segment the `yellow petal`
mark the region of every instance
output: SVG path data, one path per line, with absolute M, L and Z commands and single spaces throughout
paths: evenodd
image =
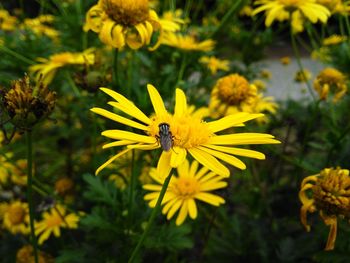
M 159 93 L 155 87 L 153 85 L 149 84 L 148 83 L 147 87 L 150 98 L 156 115 L 160 116 L 164 116 L 168 113 L 167 112 L 162 99 Z
M 104 149 L 118 146 L 122 146 L 131 144 L 135 143 L 135 142 L 127 140 L 120 140 L 118 141 L 117 141 L 105 144 L 101 147 Z
M 203 147 L 199 146 L 198 149 L 202 149 L 201 150 L 206 152 L 236 167 L 243 170 L 246 169 L 246 166 L 242 161 L 235 157 L 231 155 L 228 155 L 228 154 L 213 150 Z
M 185 220 L 187 216 L 188 212 L 188 200 L 184 200 L 182 205 L 180 211 L 176 220 L 176 225 L 178 226 L 182 224 Z
M 134 145 L 128 145 L 127 147 L 131 149 L 149 150 L 151 150 L 156 149 L 160 147 L 158 144 L 152 145 L 136 144 L 132 144 Z
M 157 171 L 158 175 L 162 178 L 166 178 L 169 175 L 172 168 L 170 165 L 171 153 L 172 152 L 167 152 L 163 151 L 159 159 L 157 167 Z
M 201 191 L 211 191 L 227 187 L 227 182 L 224 182 L 222 181 L 214 183 L 210 181 L 210 182 L 201 185 Z
M 112 139 L 119 140 L 126 140 L 143 143 L 150 144 L 154 144 L 156 143 L 156 139 L 153 137 L 138 134 L 131 132 L 120 130 L 106 130 L 101 133 L 101 135 Z
M 239 134 L 220 135 L 211 137 L 208 142 L 208 144 L 232 145 L 256 144 L 278 144 L 281 142 L 272 138 L 274 138 L 275 137 L 269 134 L 255 133 L 237 133 Z
M 187 112 L 187 106 L 186 97 L 183 91 L 182 90 L 177 88 L 176 91 L 176 96 L 175 105 L 174 116 L 179 117 L 183 115 Z
M 257 151 L 246 149 L 237 148 L 231 147 L 220 146 L 214 145 L 206 144 L 202 146 L 209 148 L 219 151 L 224 152 L 230 154 L 241 156 L 263 160 L 265 159 L 265 155 L 262 153 Z
M 178 199 L 176 196 L 175 198 L 174 198 L 165 204 L 165 205 L 162 210 L 163 215 L 164 214 L 167 214 L 170 208 L 173 207 L 173 206 Z
M 196 148 L 190 148 L 192 149 L 188 149 L 188 150 L 193 157 L 200 163 L 204 166 L 205 166 L 214 172 L 225 177 L 229 177 L 230 173 L 230 171 L 214 157 L 206 152 Z
M 224 117 L 218 120 L 207 123 L 208 126 L 210 130 L 214 133 L 237 125 L 256 118 L 264 116 L 264 114 L 252 114 L 244 112 L 240 112 L 240 113 L 235 114 Z
M 167 218 L 169 221 L 178 210 L 181 206 L 183 202 L 182 200 L 178 199 L 177 200 L 172 206 L 167 215 Z
M 96 170 L 95 175 L 99 175 L 97 174 L 106 167 L 115 160 L 127 152 L 131 150 L 130 149 L 126 149 L 120 152 L 119 153 L 108 160 L 103 164 Z
M 158 191 L 158 195 L 161 190 L 162 186 L 158 185 L 150 184 L 145 184 L 147 185 L 143 185 L 142 188 L 146 190 L 153 191 Z
M 189 198 L 191 199 L 188 199 L 188 206 L 189 216 L 193 219 L 195 219 L 197 216 L 197 207 L 195 202 L 193 198 Z
M 139 123 L 126 118 L 101 108 L 97 108 L 95 107 L 91 109 L 89 109 L 93 112 L 100 115 L 110 119 L 112 120 L 134 128 L 139 129 L 146 131 L 148 128 L 148 127 Z
M 200 192 L 202 193 L 198 193 L 195 197 L 197 199 L 210 204 L 214 206 L 218 206 L 225 203 L 225 200 L 222 198 L 216 195 L 214 195 L 210 193 Z
M 178 147 L 173 147 L 171 155 L 170 164 L 171 167 L 175 168 L 182 164 L 186 158 L 187 153 L 186 149 Z

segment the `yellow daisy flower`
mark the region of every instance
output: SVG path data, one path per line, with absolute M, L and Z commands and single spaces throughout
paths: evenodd
M 29 67 L 29 71 L 34 74 L 37 81 L 41 80 L 45 85 L 50 84 L 55 76 L 58 69 L 65 66 L 70 65 L 90 65 L 94 64 L 95 60 L 95 53 L 94 55 L 95 49 L 91 48 L 79 53 L 63 52 L 52 55 L 48 58 L 38 58 L 37 60 L 40 64 L 33 65 Z
M 172 168 L 176 168 L 186 159 L 187 153 L 191 154 L 197 161 L 209 169 L 218 174 L 227 177 L 230 175 L 229 169 L 221 163 L 218 159 L 222 160 L 241 169 L 246 169 L 245 164 L 233 155 L 243 156 L 260 159 L 266 158 L 262 153 L 238 148 L 230 147 L 234 145 L 255 144 L 269 144 L 279 143 L 272 135 L 256 133 L 242 133 L 223 135 L 215 134 L 219 132 L 231 127 L 240 126 L 245 122 L 263 116 L 262 114 L 256 114 L 242 113 L 231 115 L 216 121 L 206 122 L 195 113 L 189 113 L 185 93 L 180 89 L 176 89 L 176 98 L 174 114 L 170 114 L 166 109 L 163 101 L 156 88 L 151 85 L 147 85 L 147 87 L 155 113 L 148 117 L 130 101 L 120 94 L 112 90 L 105 88 L 101 88 L 101 90 L 116 100 L 108 103 L 115 108 L 137 120 L 131 120 L 114 113 L 101 108 L 92 108 L 91 111 L 112 120 L 140 130 L 145 133 L 143 134 L 120 130 L 106 130 L 101 134 L 116 141 L 104 145 L 103 148 L 108 148 L 116 146 L 127 146 L 127 148 L 111 158 L 97 169 L 96 174 L 112 162 L 130 150 L 134 149 L 151 150 L 162 147 L 163 151 L 158 162 L 158 173 L 164 177 L 168 176 Z
M 301 83 L 305 83 L 311 79 L 312 78 L 312 74 L 310 70 L 306 69 L 302 69 L 304 70 L 299 70 L 295 73 L 294 80 L 297 82 Z
M 0 10 L 0 30 L 7 31 L 13 31 L 17 29 L 17 24 L 18 22 L 16 17 L 15 16 L 11 16 L 7 10 L 1 9 Z
M 291 61 L 291 60 L 289 56 L 283 56 L 285 57 L 281 57 L 280 60 L 281 64 L 285 65 L 289 65 Z
M 327 168 L 322 170 L 319 174 L 308 176 L 302 181 L 299 196 L 302 206 L 300 212 L 301 222 L 309 233 L 311 228 L 307 221 L 307 214 L 308 212 L 312 213 L 318 210 L 325 224 L 330 226 L 330 230 L 325 250 L 333 250 L 335 244 L 337 232 L 337 218 L 343 218 L 350 219 L 349 214 L 350 216 L 350 181 L 349 170 L 337 168 Z M 307 194 L 311 191 L 311 197 Z
M 35 263 L 34 251 L 32 246 L 30 245 L 25 245 L 18 250 L 16 254 L 16 263 Z M 38 262 L 41 263 L 54 263 L 54 258 L 50 255 L 41 251 L 38 251 Z
M 39 36 L 43 35 L 48 37 L 55 41 L 57 41 L 59 36 L 59 31 L 58 31 L 51 27 L 51 25 L 54 20 L 54 16 L 50 15 L 41 15 L 33 19 L 28 18 L 24 19 L 23 23 L 20 26 L 21 29 L 28 29 L 32 31 L 34 33 Z
M 170 32 L 166 32 L 162 38 L 161 43 L 175 48 L 181 49 L 185 51 L 211 51 L 214 49 L 215 41 L 211 40 L 212 39 L 205 40 L 201 42 L 197 42 L 197 41 L 194 36 L 190 35 L 183 35 L 177 34 Z
M 345 75 L 341 72 L 334 68 L 324 68 L 318 75 L 314 81 L 314 88 L 317 92 L 318 93 L 321 100 L 326 100 L 331 92 L 334 96 L 333 97 L 333 103 L 337 102 L 346 94 L 347 90 L 347 80 Z
M 229 60 L 221 60 L 217 58 L 214 56 L 202 56 L 199 61 L 201 63 L 207 66 L 210 71 L 213 74 L 211 75 L 215 75 L 218 70 L 228 71 L 229 69 Z
M 266 16 L 265 24 L 268 28 L 276 20 L 280 21 L 291 20 L 293 31 L 295 33 L 303 31 L 303 23 L 306 18 L 308 20 L 312 23 L 316 23 L 320 20 L 323 24 L 327 22 L 328 18 L 331 14 L 329 10 L 325 7 L 317 3 L 316 4 L 316 0 L 259 0 L 254 3 L 259 6 L 253 12 L 253 16 L 261 12 L 265 12 Z
M 167 219 L 170 220 L 178 210 L 180 210 L 176 220 L 176 225 L 180 225 L 184 222 L 188 215 L 193 219 L 196 219 L 197 215 L 197 206 L 195 201 L 198 200 L 205 202 L 214 206 L 218 206 L 225 203 L 225 200 L 221 197 L 211 193 L 210 192 L 227 186 L 227 182 L 223 182 L 223 177 L 218 175 L 213 172 L 210 172 L 208 168 L 204 167 L 198 170 L 200 164 L 196 161 L 193 161 L 190 165 L 187 159 L 182 164 L 177 167 L 178 177 L 172 176 L 162 202 L 163 208 L 162 213 L 167 215 Z M 149 202 L 149 206 L 155 208 L 164 180 L 157 172 L 156 169 L 152 169 L 150 175 L 157 184 L 147 184 L 143 186 L 144 189 L 152 192 L 145 195 L 144 199 Z
M 30 230 L 29 225 L 29 208 L 27 203 L 24 203 L 20 201 L 14 201 L 8 204 L 3 204 L 2 211 L 3 215 L 3 224 L 4 228 L 11 232 L 11 233 L 16 234 L 20 233 L 25 235 L 29 234 Z
M 272 97 L 265 97 L 260 93 L 259 93 L 257 88 L 254 84 L 250 84 L 246 78 L 238 74 L 230 74 L 230 75 L 220 78 L 216 83 L 211 93 L 209 107 L 210 115 L 214 118 L 222 117 L 240 112 L 258 113 L 267 112 L 274 114 L 276 112 L 277 106 Z M 268 119 L 264 118 L 258 118 L 255 120 L 264 122 Z
M 168 11 L 164 12 L 162 16 L 159 20 L 162 26 L 163 31 L 174 32 L 178 31 L 181 29 L 181 25 L 183 25 L 189 22 L 189 21 L 182 18 L 183 13 L 181 9 L 178 9 L 174 11 Z
M 149 8 L 148 0 L 99 0 L 97 4 L 90 8 L 86 15 L 86 22 L 84 26 L 85 31 L 91 30 L 99 35 L 100 40 L 105 44 L 121 50 L 126 45 L 133 49 L 137 49 L 150 44 L 152 36 L 155 31 L 161 31 L 161 25 L 158 17 L 155 11 Z M 158 41 L 153 48 L 158 46 L 160 37 Z
M 343 42 L 347 40 L 348 37 L 347 36 L 337 35 L 335 34 L 323 39 L 322 43 L 325 47 L 326 46 L 336 45 Z
M 335 0 L 317 0 L 316 2 L 324 6 L 330 10 L 332 14 L 335 14 L 348 15 L 350 8 L 350 3 L 349 1 Z
M 53 233 L 55 237 L 60 237 L 61 233 L 61 228 L 76 229 L 78 226 L 79 216 L 73 213 L 67 214 L 66 209 L 61 205 L 57 205 L 49 210 L 51 212 L 44 212 L 42 216 L 44 218 L 39 222 L 35 222 L 35 236 L 39 236 L 38 243 L 40 245 L 44 243 L 51 235 Z

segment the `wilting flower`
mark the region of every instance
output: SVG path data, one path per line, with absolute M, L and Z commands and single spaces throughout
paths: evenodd
M 16 234 L 20 233 L 25 235 L 30 233 L 28 232 L 30 231 L 29 224 L 29 211 L 28 204 L 20 201 L 12 201 L 12 202 L 8 204 L 3 202 L 1 211 L 2 209 L 3 224 L 4 228 L 11 232 L 11 233 Z
M 322 170 L 319 174 L 308 176 L 302 181 L 299 194 L 299 198 L 302 203 L 302 206 L 300 212 L 301 222 L 309 233 L 311 228 L 307 221 L 307 214 L 308 212 L 312 213 L 318 211 L 325 224 L 330 226 L 330 230 L 325 250 L 333 250 L 335 244 L 337 232 L 337 218 L 343 218 L 350 219 L 350 181 L 349 170 L 338 168 L 327 168 Z M 311 197 L 306 193 L 311 192 Z
M 155 113 L 148 117 L 130 101 L 120 94 L 112 90 L 105 88 L 100 89 L 117 101 L 107 103 L 110 105 L 133 118 L 137 120 L 132 120 L 101 108 L 92 108 L 91 111 L 117 122 L 124 124 L 144 132 L 144 134 L 140 134 L 128 131 L 118 130 L 106 130 L 101 134 L 116 141 L 104 145 L 103 148 L 108 148 L 116 146 L 127 146 L 127 148 L 111 158 L 96 170 L 96 174 L 112 162 L 130 150 L 134 149 L 151 150 L 162 147 L 163 151 L 158 162 L 157 170 L 159 174 L 165 177 L 169 174 L 172 168 L 177 168 L 186 158 L 188 152 L 200 163 L 217 174 L 228 177 L 231 172 L 218 159 L 226 162 L 241 169 L 246 169 L 245 164 L 233 155 L 243 156 L 260 159 L 266 158 L 262 153 L 254 151 L 232 147 L 233 145 L 256 144 L 268 144 L 279 143 L 272 135 L 256 133 L 242 133 L 223 135 L 215 134 L 219 132 L 231 127 L 240 126 L 245 122 L 263 116 L 262 114 L 258 114 L 240 113 L 228 116 L 217 121 L 205 122 L 195 113 L 190 113 L 187 105 L 185 93 L 180 89 L 176 89 L 176 98 L 174 114 L 170 114 L 166 109 L 163 101 L 157 90 L 152 85 L 148 85 L 147 87 Z M 160 125 L 162 128 L 160 132 Z
M 18 22 L 16 17 L 15 16 L 11 16 L 7 10 L 1 9 L 0 10 L 0 30 L 7 31 L 12 31 L 16 29 L 17 28 L 17 24 Z
M 2 100 L 3 106 L 10 118 L 12 123 L 17 127 L 24 130 L 32 128 L 36 123 L 42 120 L 48 116 L 53 110 L 55 105 L 56 97 L 56 93 L 50 91 L 43 83 L 39 83 L 35 86 L 31 85 L 29 77 L 26 74 L 23 79 L 20 79 L 13 82 L 11 88 L 7 91 L 3 92 L 2 96 Z
M 329 97 L 328 96 L 330 93 L 334 95 L 333 98 L 333 102 L 335 103 L 339 101 L 345 94 L 347 91 L 347 80 L 345 75 L 341 72 L 334 68 L 325 68 L 319 73 L 314 82 L 314 88 L 318 93 L 321 100 L 325 100 Z
M 303 31 L 303 25 L 305 20 L 308 20 L 312 23 L 316 23 L 320 20 L 323 24 L 327 22 L 328 18 L 331 14 L 329 10 L 325 7 L 319 4 L 314 0 L 259 0 L 254 3 L 260 6 L 253 11 L 253 15 L 265 11 L 266 17 L 265 24 L 268 28 L 276 20 L 280 21 L 291 20 L 292 29 L 294 33 L 297 33 Z
M 214 56 L 204 56 L 200 58 L 199 62 L 207 66 L 210 71 L 214 76 L 218 70 L 228 71 L 229 69 L 229 61 L 227 60 L 221 60 L 217 58 Z
M 196 40 L 194 36 L 190 35 L 186 35 L 176 34 L 171 32 L 167 32 L 162 38 L 161 43 L 165 45 L 166 45 L 186 51 L 210 51 L 214 49 L 215 41 L 214 41 L 210 39 L 199 42 Z
M 180 225 L 184 222 L 188 215 L 193 219 L 196 219 L 198 211 L 196 203 L 196 200 L 205 202 L 214 206 L 218 206 L 225 203 L 225 200 L 221 197 L 210 192 L 227 186 L 227 182 L 223 181 L 223 177 L 212 172 L 208 168 L 204 167 L 198 170 L 200 164 L 196 161 L 193 161 L 190 165 L 187 159 L 182 164 L 177 167 L 177 172 L 178 176 L 172 176 L 162 202 L 163 208 L 162 213 L 167 215 L 167 219 L 170 220 L 178 210 L 180 210 L 176 220 L 176 225 Z M 150 175 L 157 184 L 147 184 L 143 186 L 144 189 L 152 192 L 145 195 L 144 199 L 149 202 L 149 206 L 153 208 L 155 207 L 165 178 L 159 175 L 156 169 L 152 169 Z
M 95 60 L 95 53 L 94 55 L 95 49 L 91 48 L 81 52 L 76 53 L 66 52 L 59 53 L 52 55 L 48 58 L 38 58 L 37 60 L 40 64 L 33 65 L 29 67 L 29 71 L 34 74 L 37 81 L 41 80 L 45 85 L 50 84 L 55 76 L 58 69 L 65 66 L 70 65 L 90 65 L 94 64 Z
M 133 49 L 137 49 L 150 44 L 152 36 L 155 31 L 161 31 L 161 25 L 158 17 L 155 11 L 149 8 L 148 0 L 99 0 L 97 4 L 90 8 L 86 15 L 86 24 L 83 26 L 85 31 L 91 30 L 99 34 L 99 39 L 105 44 L 121 50 L 126 45 Z M 159 44 L 160 36 L 157 43 L 154 48 Z
M 294 80 L 297 82 L 301 83 L 305 83 L 309 81 L 312 77 L 312 73 L 307 69 L 302 69 L 304 70 L 299 70 L 295 73 Z
M 347 36 L 337 35 L 335 34 L 323 39 L 322 43 L 325 47 L 326 46 L 336 45 L 343 42 L 347 40 L 348 37 Z
M 41 15 L 35 18 L 26 18 L 20 26 L 20 28 L 30 30 L 34 33 L 39 36 L 43 35 L 48 37 L 55 41 L 57 41 L 59 36 L 59 31 L 58 31 L 50 26 L 54 20 L 54 16 L 50 15 Z
M 30 245 L 25 245 L 18 250 L 16 256 L 16 263 L 34 263 L 35 261 L 34 251 L 32 246 Z M 54 258 L 50 255 L 41 251 L 38 251 L 38 262 L 43 263 L 54 263 Z
M 250 84 L 246 78 L 238 74 L 230 74 L 230 75 L 220 78 L 216 83 L 212 91 L 209 105 L 210 115 L 215 118 L 222 117 L 239 112 L 259 113 L 268 112 L 273 114 L 276 112 L 277 106 L 272 97 L 265 97 L 260 93 L 259 93 L 257 88 L 254 84 Z M 266 118 L 260 118 L 256 121 L 266 121 Z
M 42 216 L 44 218 L 40 221 L 35 223 L 35 235 L 39 236 L 38 245 L 44 243 L 51 235 L 53 233 L 55 237 L 60 237 L 61 233 L 61 228 L 76 229 L 78 226 L 79 216 L 73 213 L 68 214 L 64 206 L 60 205 L 56 205 L 55 207 L 51 208 L 49 212 L 44 212 Z

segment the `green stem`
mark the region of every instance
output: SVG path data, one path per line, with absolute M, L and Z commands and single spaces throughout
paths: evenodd
M 36 62 L 32 60 L 27 58 L 20 54 L 4 46 L 0 46 L 0 51 L 4 51 L 6 53 L 10 55 L 27 64 L 34 65 L 32 64 L 36 64 Z
M 187 54 L 185 53 L 183 53 L 183 55 L 180 67 L 178 76 L 175 86 L 176 89 L 178 85 L 183 78 L 185 69 L 187 64 Z
M 129 198 L 128 202 L 129 206 L 128 217 L 129 225 L 132 225 L 132 223 L 131 223 L 133 219 L 132 217 L 133 211 L 134 195 L 135 181 L 136 177 L 135 166 L 135 152 L 136 151 L 132 150 L 131 170 L 131 174 L 129 186 Z
M 26 132 L 27 146 L 27 173 L 28 171 L 27 178 L 27 197 L 29 205 L 30 226 L 31 240 L 34 252 L 34 255 L 35 263 L 38 263 L 38 254 L 37 243 L 35 235 L 34 226 L 34 206 L 32 197 L 33 183 L 32 164 L 33 160 L 32 159 L 33 155 L 32 144 L 32 131 L 30 130 Z
M 345 17 L 345 21 L 348 34 L 349 37 L 350 35 L 350 24 L 348 15 L 346 13 Z
M 81 97 L 81 94 L 78 88 L 72 78 L 69 72 L 67 71 L 65 71 L 65 74 L 67 78 L 68 82 L 70 85 L 74 93 L 77 97 Z
M 303 76 L 304 80 L 305 79 L 307 86 L 309 92 L 312 97 L 313 101 L 316 102 L 316 98 L 314 94 L 311 86 L 304 73 L 304 69 L 301 62 L 299 50 L 297 46 L 295 38 L 293 33 L 291 29 L 291 40 L 293 49 L 297 62 L 300 71 Z
M 135 258 L 137 255 L 149 231 L 153 225 L 154 220 L 160 209 L 161 205 L 163 199 L 169 184 L 172 174 L 170 174 L 165 180 L 164 182 L 161 190 L 155 207 L 152 212 L 145 229 L 137 244 L 132 253 L 130 259 L 129 257 L 128 263 L 130 263 L 134 262 Z
M 216 28 L 209 36 L 209 38 L 211 38 L 215 36 L 225 25 L 235 13 L 238 9 L 240 6 L 242 1 L 240 0 L 236 0 L 234 4 L 233 4 L 229 10 L 224 16 L 220 22 L 220 23 Z
M 115 49 L 114 53 L 113 64 L 113 83 L 115 84 L 116 88 L 119 87 L 118 74 L 118 49 Z

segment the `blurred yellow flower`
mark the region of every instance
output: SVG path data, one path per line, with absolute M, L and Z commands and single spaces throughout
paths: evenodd
M 312 74 L 310 70 L 306 69 L 302 69 L 304 70 L 299 70 L 295 73 L 294 80 L 297 82 L 301 83 L 305 83 L 311 79 L 312 78 Z
M 218 174 L 227 177 L 230 175 L 229 169 L 221 163 L 218 159 L 230 164 L 241 169 L 246 169 L 245 164 L 233 155 L 243 156 L 260 159 L 266 158 L 262 153 L 254 151 L 248 151 L 244 149 L 232 148 L 233 145 L 252 144 L 272 144 L 279 143 L 272 135 L 256 133 L 240 133 L 224 135 L 217 135 L 216 133 L 231 127 L 240 126 L 245 122 L 263 116 L 262 114 L 239 113 L 225 117 L 216 121 L 206 122 L 194 112 L 189 114 L 185 93 L 180 89 L 176 89 L 176 97 L 174 114 L 170 114 L 166 109 L 163 101 L 156 88 L 149 84 L 147 87 L 155 113 L 148 117 L 130 101 L 120 94 L 112 90 L 105 88 L 100 89 L 117 101 L 107 103 L 115 108 L 137 120 L 132 120 L 101 108 L 92 108 L 91 111 L 112 120 L 134 128 L 143 131 L 146 135 L 120 130 L 107 130 L 101 133 L 104 136 L 116 140 L 103 146 L 103 148 L 108 148 L 116 146 L 127 146 L 127 148 L 111 158 L 97 169 L 96 174 L 112 162 L 130 150 L 134 149 L 151 150 L 162 147 L 163 151 L 158 162 L 158 173 L 164 177 L 168 176 L 172 168 L 176 168 L 184 162 L 189 152 L 196 160 L 209 169 Z
M 29 234 L 30 229 L 29 226 L 29 211 L 28 204 L 20 201 L 12 201 L 12 202 L 8 204 L 6 203 L 2 203 L 2 209 L 3 224 L 4 228 L 11 232 L 13 234 L 18 234 L 18 233 L 26 235 Z
M 179 212 L 176 221 L 176 225 L 180 225 L 184 222 L 188 215 L 193 219 L 196 219 L 198 211 L 196 200 L 202 201 L 214 206 L 218 206 L 225 203 L 225 200 L 219 196 L 209 192 L 226 187 L 227 183 L 223 181 L 224 177 L 218 175 L 204 167 L 198 170 L 200 164 L 196 161 L 193 161 L 190 165 L 187 159 L 181 165 L 177 167 L 177 177 L 173 176 L 172 177 L 163 199 L 162 204 L 163 206 L 162 213 L 167 215 L 167 219 L 170 220 L 178 210 Z M 164 182 L 164 178 L 158 174 L 156 169 L 152 169 L 149 174 L 156 183 L 143 185 L 144 190 L 153 191 L 145 195 L 144 199 L 149 202 L 150 207 L 154 208 L 158 199 L 162 186 Z
M 51 27 L 51 25 L 54 20 L 54 16 L 50 15 L 40 15 L 40 16 L 30 19 L 32 18 L 26 18 L 20 26 L 21 29 L 26 29 L 30 30 L 34 33 L 39 36 L 43 35 L 48 37 L 55 41 L 57 41 L 59 36 L 59 31 Z
M 249 84 L 248 80 L 239 74 L 230 74 L 230 75 L 220 78 L 216 83 L 211 93 L 209 107 L 210 115 L 214 118 L 222 117 L 240 112 L 258 113 L 267 112 L 274 114 L 276 112 L 278 105 L 274 102 L 272 97 L 265 97 L 259 93 L 257 87 L 253 84 Z M 255 120 L 259 122 L 264 122 L 268 120 L 263 115 Z
M 182 25 L 188 23 L 188 20 L 183 19 L 182 17 L 183 13 L 181 9 L 178 9 L 174 11 L 167 11 L 163 13 L 159 20 L 162 26 L 162 30 L 165 31 L 175 32 L 180 30 Z
M 201 63 L 207 66 L 211 73 L 214 75 L 216 74 L 218 70 L 228 71 L 229 69 L 229 60 L 221 60 L 217 58 L 214 56 L 202 56 L 199 61 Z
M 348 14 L 350 10 L 350 3 L 349 1 L 337 0 L 317 0 L 316 2 L 324 6 L 330 10 L 332 14 L 348 15 Z
M 17 26 L 18 22 L 16 17 L 15 16 L 11 16 L 8 11 L 4 9 L 0 9 L 0 30 L 7 31 L 12 31 L 17 29 Z
M 74 182 L 71 178 L 67 177 L 61 177 L 55 181 L 54 187 L 55 193 L 56 193 L 61 196 L 64 197 L 73 193 L 74 189 Z
M 39 236 L 38 243 L 40 245 L 44 243 L 51 235 L 53 233 L 55 237 L 60 237 L 61 233 L 61 228 L 76 229 L 78 226 L 79 216 L 73 213 L 67 214 L 66 210 L 63 206 L 58 204 L 54 207 L 50 209 L 50 212 L 44 212 L 42 215 L 43 219 L 39 222 L 35 222 L 35 236 Z
M 210 39 L 199 42 L 196 40 L 194 36 L 190 35 L 185 35 L 177 34 L 170 32 L 166 32 L 161 40 L 161 44 L 167 45 L 176 48 L 186 51 L 209 51 L 213 50 L 216 42 Z
M 150 44 L 152 36 L 155 31 L 161 31 L 161 25 L 156 12 L 149 8 L 148 0 L 99 0 L 97 4 L 90 8 L 86 15 L 86 22 L 84 26 L 84 31 L 92 30 L 93 32 L 98 33 L 101 41 L 105 44 L 121 50 L 126 45 L 133 49 L 137 49 Z M 153 48 L 157 47 L 161 37 L 159 36 L 157 42 Z
M 32 246 L 30 245 L 25 245 L 18 250 L 16 254 L 16 263 L 35 263 L 34 251 Z M 38 251 L 38 262 L 41 263 L 54 263 L 54 258 L 50 255 L 41 251 Z
M 325 46 L 336 45 L 343 42 L 347 40 L 348 36 L 338 35 L 334 34 L 336 35 L 330 35 L 332 36 L 323 39 L 322 44 Z
M 252 17 L 253 15 L 253 8 L 249 5 L 244 5 L 239 12 L 240 17 L 241 16 L 245 16 Z
M 52 55 L 48 58 L 38 58 L 37 60 L 40 64 L 33 65 L 29 67 L 29 71 L 35 75 L 35 79 L 38 81 L 40 80 L 46 85 L 50 84 L 55 76 L 58 69 L 65 66 L 70 65 L 90 65 L 94 64 L 95 60 L 95 53 L 94 55 L 95 49 L 91 48 L 81 52 L 76 53 L 66 52 L 59 53 Z
M 302 181 L 299 194 L 299 198 L 302 204 L 300 214 L 301 222 L 309 233 L 311 228 L 307 221 L 307 212 L 312 213 L 318 210 L 322 219 L 326 225 L 330 226 L 330 230 L 325 250 L 333 250 L 335 244 L 337 232 L 337 217 L 349 219 L 350 211 L 350 181 L 349 170 L 338 168 L 327 168 L 322 170 L 319 174 L 308 176 Z
M 314 81 L 314 88 L 317 92 L 318 93 L 321 100 L 326 100 L 331 92 L 332 96 L 333 94 L 333 103 L 337 102 L 346 94 L 347 90 L 347 80 L 345 75 L 341 72 L 334 68 L 324 68 L 318 75 Z
M 289 65 L 291 61 L 291 60 L 289 56 L 283 56 L 285 57 L 281 57 L 280 60 L 281 64 L 285 65 Z
M 297 33 L 303 31 L 304 20 L 308 20 L 312 23 L 316 23 L 320 20 L 323 24 L 327 22 L 328 18 L 331 14 L 329 10 L 325 7 L 317 3 L 316 4 L 316 0 L 259 0 L 254 3 L 261 6 L 256 8 L 253 12 L 253 16 L 261 12 L 265 12 L 266 16 L 265 24 L 268 28 L 276 20 L 280 21 L 291 20 L 292 29 L 294 33 Z
M 272 78 L 272 72 L 266 69 L 264 69 L 260 71 L 259 74 L 261 78 L 269 80 Z

